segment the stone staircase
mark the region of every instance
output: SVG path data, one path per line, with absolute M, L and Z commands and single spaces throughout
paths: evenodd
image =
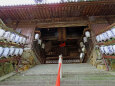
M 102 70 L 98 70 L 94 67 L 88 64 L 63 64 L 63 78 L 61 80 L 61 86 L 115 86 L 115 75 L 111 75 L 113 74 L 115 73 L 110 74 L 112 73 L 109 72 L 103 71 Z M 43 65 L 38 65 L 33 68 L 32 68 L 29 70 L 22 73 L 18 74 L 6 79 L 5 80 L 0 82 L 0 86 L 55 86 L 56 79 L 57 75 L 57 71 L 58 65 L 56 64 L 45 64 Z

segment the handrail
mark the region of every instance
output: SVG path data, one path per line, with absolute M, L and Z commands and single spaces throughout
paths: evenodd
M 58 62 L 59 66 L 58 73 L 56 82 L 55 86 L 60 86 L 60 80 L 62 77 L 62 55 L 59 55 L 59 64 Z

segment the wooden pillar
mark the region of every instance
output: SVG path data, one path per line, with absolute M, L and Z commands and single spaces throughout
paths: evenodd
M 66 39 L 66 28 L 58 28 L 58 40 L 61 41 L 65 41 Z

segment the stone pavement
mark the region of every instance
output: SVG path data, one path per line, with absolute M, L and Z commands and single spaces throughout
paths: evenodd
M 63 78 L 61 80 L 61 86 L 115 86 L 115 75 L 112 75 L 109 72 L 105 71 L 99 70 L 89 64 L 85 63 L 80 63 L 82 64 L 63 64 Z M 5 80 L 0 82 L 0 86 L 55 86 L 56 79 L 57 75 L 57 71 L 58 65 L 56 64 L 41 64 L 43 65 L 38 65 L 20 74 L 15 75 Z M 113 74 L 115 73 L 112 73 Z

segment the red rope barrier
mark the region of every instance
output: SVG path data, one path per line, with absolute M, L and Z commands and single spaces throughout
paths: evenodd
M 59 63 L 59 66 L 57 78 L 55 86 L 60 86 L 60 73 L 61 67 L 61 63 Z

